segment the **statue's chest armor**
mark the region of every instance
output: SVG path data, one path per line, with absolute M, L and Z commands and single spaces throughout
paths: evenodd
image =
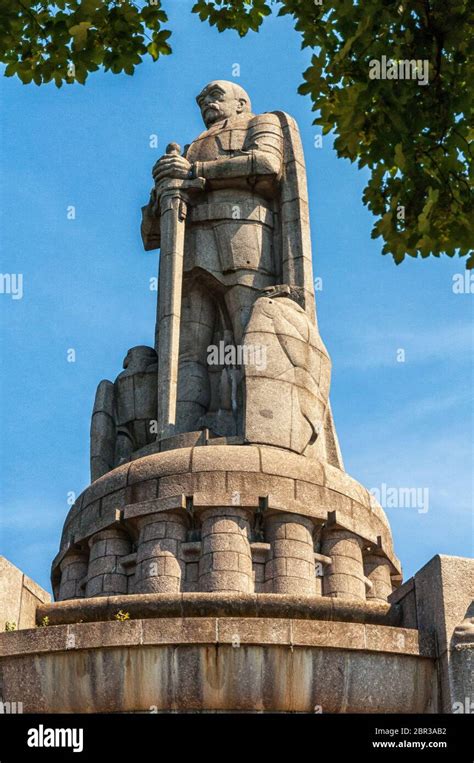
M 243 150 L 247 131 L 244 127 L 237 127 L 233 126 L 213 133 L 205 134 L 192 143 L 189 148 L 187 153 L 187 157 L 190 162 L 201 161 L 209 161 L 216 160 L 223 157 L 229 157 Z

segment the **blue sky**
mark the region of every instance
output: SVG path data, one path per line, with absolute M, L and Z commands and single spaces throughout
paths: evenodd
M 473 293 L 453 294 L 453 275 L 465 272 L 462 260 L 411 260 L 396 268 L 391 258 L 380 256 L 381 243 L 370 239 L 373 218 L 360 201 L 367 174 L 337 157 L 327 135 L 317 149 L 310 100 L 296 94 L 309 58 L 288 18 L 268 18 L 261 32 L 241 40 L 234 32 L 219 34 L 190 13 L 191 1 L 167 2 L 173 34 L 171 57 L 138 66 L 134 76 L 93 73 L 85 87 L 23 86 L 17 79 L 0 79 L 3 118 L 0 163 L 3 180 L 1 205 L 2 273 L 23 273 L 23 299 L 0 293 L 2 313 L 2 418 L 0 552 L 49 590 L 49 566 L 57 550 L 69 492 L 79 493 L 89 484 L 88 445 L 90 415 L 97 383 L 103 378 L 115 378 L 129 346 L 152 343 L 156 293 L 149 290 L 149 279 L 156 274 L 157 252 L 144 253 L 139 233 L 140 207 L 148 200 L 152 166 L 171 139 L 185 145 L 203 129 L 194 97 L 212 78 L 232 79 L 232 64 L 241 64 L 239 83 L 249 90 L 255 112 L 281 109 L 290 112 L 299 122 L 307 162 L 315 275 L 322 278 L 323 288 L 317 295 L 320 330 L 333 359 L 332 404 L 347 472 L 370 488 L 382 486 L 429 489 L 429 510 L 422 514 L 415 508 L 387 508 L 397 552 L 407 578 L 435 554 L 473 555 L 472 429 L 473 345 L 472 317 Z M 76 363 L 66 362 L 69 348 L 76 351 Z M 76 208 L 76 220 L 67 219 L 67 207 Z M 158 148 L 150 148 L 151 134 L 158 135 Z M 405 350 L 405 362 L 397 362 L 397 350 Z

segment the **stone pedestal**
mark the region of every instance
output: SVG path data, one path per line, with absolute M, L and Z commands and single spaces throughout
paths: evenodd
M 88 561 L 86 597 L 127 593 L 231 592 L 311 595 L 318 592 L 323 596 L 365 601 L 367 597 L 383 602 L 400 580 L 400 564 L 393 551 L 391 533 L 385 514 L 366 489 L 339 469 L 328 464 L 266 446 L 210 445 L 201 444 L 150 454 L 119 467 L 97 480 L 79 498 L 67 517 L 59 554 L 53 564 L 53 586 L 58 600 L 79 595 L 64 570 L 76 570 L 78 585 L 83 572 L 72 559 Z M 377 548 L 377 555 L 362 557 L 368 549 Z
M 41 604 L 36 607 L 36 624 L 47 622 L 52 626 L 0 633 L 0 702 L 22 702 L 24 712 L 219 712 L 428 713 L 472 713 L 473 595 L 474 564 L 473 560 L 437 556 L 385 602 L 314 595 L 227 593 L 161 593 L 96 597 Z M 239 509 L 233 518 L 245 538 L 247 519 Z M 208 511 L 213 531 L 205 537 L 217 536 L 217 513 Z M 125 622 L 113 621 L 120 610 L 127 612 L 130 619 Z M 185 545 L 197 548 L 201 541 L 190 541 Z M 261 543 L 258 552 L 267 553 L 266 544 Z
M 385 604 L 341 602 L 311 595 L 194 593 L 135 595 L 55 603 L 38 609 L 38 619 L 47 615 L 53 627 L 0 635 L 0 663 L 4 700 L 22 700 L 25 712 L 220 712 L 391 713 L 395 712 L 418 713 L 433 711 L 432 696 L 436 694 L 436 665 L 434 644 L 420 647 L 418 631 L 397 625 L 398 612 Z M 131 618 L 125 622 L 111 621 L 118 610 L 127 611 Z

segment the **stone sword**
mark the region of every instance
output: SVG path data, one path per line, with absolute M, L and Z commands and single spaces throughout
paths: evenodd
M 160 236 L 161 240 L 158 291 L 157 330 L 158 380 L 157 401 L 158 405 L 157 422 L 157 440 L 173 434 L 175 430 L 178 374 L 184 248 L 185 224 L 190 193 L 204 190 L 205 182 L 204 178 L 184 179 L 165 178 L 155 185 L 156 200 L 160 210 Z M 178 143 L 170 143 L 166 150 L 166 155 L 178 155 L 182 152 Z

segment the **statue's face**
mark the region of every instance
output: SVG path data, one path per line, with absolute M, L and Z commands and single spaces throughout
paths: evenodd
M 231 88 L 223 83 L 210 83 L 201 93 L 198 97 L 198 102 L 204 122 L 207 128 L 218 122 L 235 116 L 243 111 L 244 105 L 241 100 L 236 98 Z

